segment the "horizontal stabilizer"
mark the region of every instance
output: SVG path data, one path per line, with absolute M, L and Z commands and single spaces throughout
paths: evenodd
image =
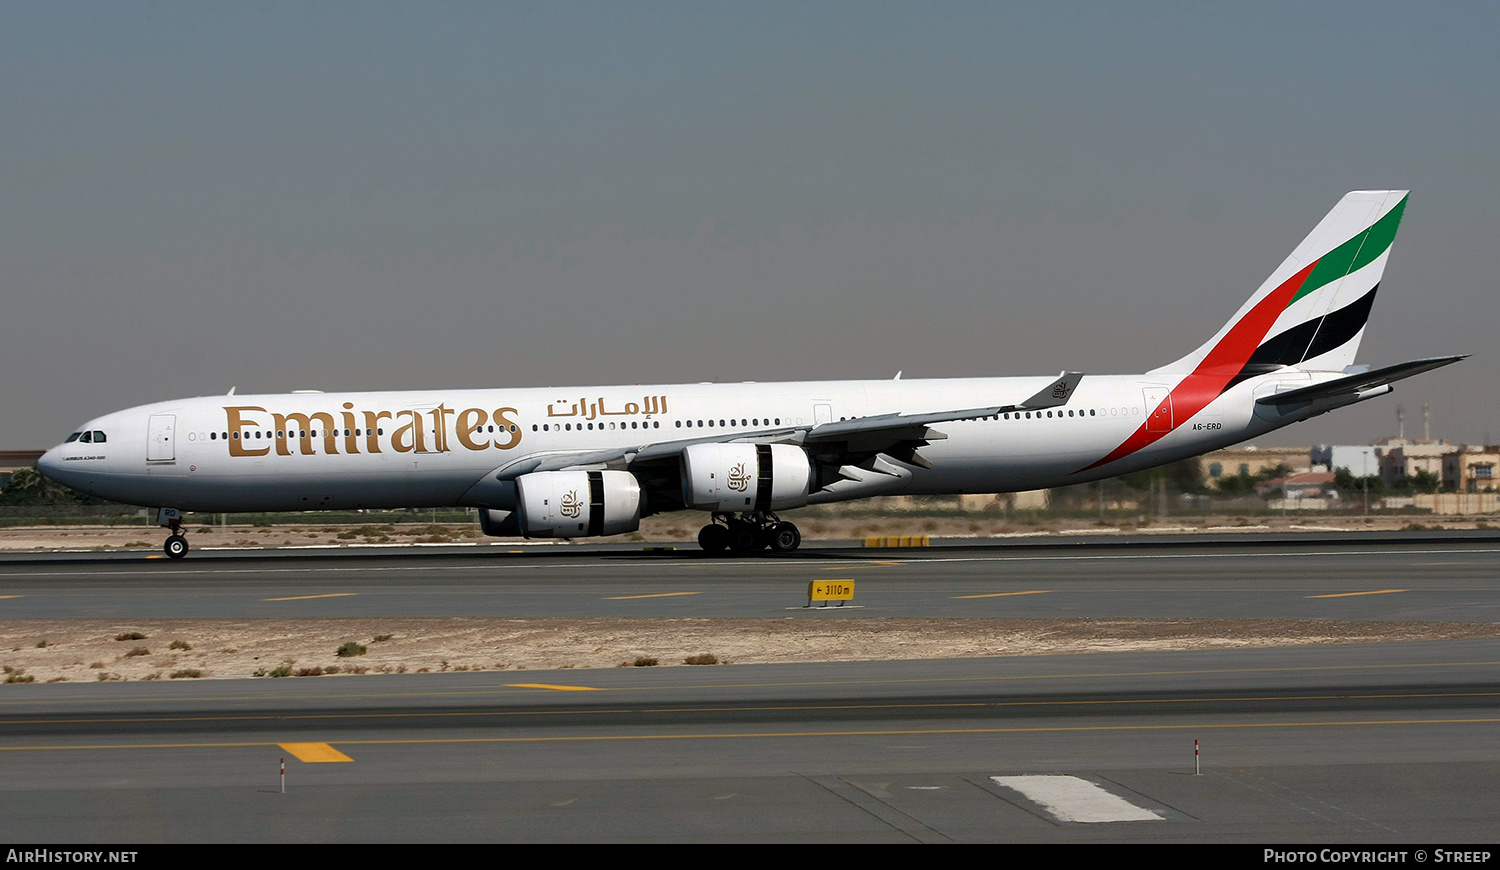
M 1310 402 L 1319 399 L 1362 394 L 1376 388 L 1387 386 L 1396 381 L 1452 364 L 1467 358 L 1468 354 L 1417 360 L 1386 367 L 1320 384 L 1275 394 L 1258 399 L 1257 404 L 1282 405 Z

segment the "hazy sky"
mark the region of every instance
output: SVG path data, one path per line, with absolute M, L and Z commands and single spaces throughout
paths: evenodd
M 1265 443 L 1362 442 L 1393 432 L 1398 402 L 1419 436 L 1423 401 L 1434 405 L 1434 435 L 1469 441 L 1500 438 L 1500 387 L 1495 379 L 1496 285 L 1500 270 L 1500 5 L 1418 3 L 1070 4 L 854 3 L 218 4 L 1 2 L 0 35 L 0 449 L 45 448 L 94 415 L 155 400 L 227 392 L 847 378 L 1137 372 L 1173 360 L 1211 336 L 1347 189 L 1409 186 L 1413 191 L 1359 358 L 1376 366 L 1429 355 L 1473 352 L 1471 361 L 1397 385 L 1397 393 L 1279 432 Z

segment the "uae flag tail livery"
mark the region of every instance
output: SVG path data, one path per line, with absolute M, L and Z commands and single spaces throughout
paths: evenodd
M 1391 391 L 1389 382 L 1463 359 L 1459 356 L 1421 360 L 1384 369 L 1372 384 L 1353 365 L 1409 195 L 1404 189 L 1349 192 L 1212 338 L 1188 355 L 1146 374 L 1171 385 L 1138 429 L 1114 450 L 1086 467 L 1092 470 L 1136 453 L 1174 431 L 1173 421 L 1188 421 L 1238 385 L 1268 375 L 1280 374 L 1257 391 L 1257 402 L 1285 411 L 1292 406 L 1291 391 L 1311 388 L 1299 393 L 1305 405 L 1322 398 L 1319 412 Z M 1292 371 L 1307 377 L 1306 385 L 1286 379 Z M 1312 384 L 1332 374 L 1340 377 L 1313 389 Z
M 162 401 L 92 418 L 39 460 L 38 469 L 60 482 L 103 498 L 157 508 L 159 521 L 172 531 L 163 548 L 173 559 L 187 555 L 182 513 L 470 507 L 487 535 L 580 539 L 635 532 L 643 517 L 677 510 L 707 514 L 697 540 L 707 551 L 795 550 L 802 540 L 796 525 L 778 512 L 810 505 L 897 494 L 1000 493 L 1078 484 L 1172 462 L 1244 441 L 1337 408 L 1391 392 L 1394 381 L 1459 361 L 1461 356 L 1432 357 L 1372 369 L 1354 363 L 1407 200 L 1405 190 L 1349 192 L 1209 341 L 1175 362 L 1141 374 L 1062 373 L 1042 376 L 702 384 L 692 359 L 682 358 L 683 383 L 658 385 L 234 394 Z

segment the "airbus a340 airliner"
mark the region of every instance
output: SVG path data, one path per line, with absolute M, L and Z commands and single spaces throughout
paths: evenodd
M 1337 408 L 1388 393 L 1394 381 L 1458 361 L 1462 356 L 1429 358 L 1373 370 L 1352 364 L 1406 203 L 1406 190 L 1349 192 L 1210 341 L 1180 359 L 1143 374 L 924 380 L 842 381 L 325 394 L 317 393 L 199 397 L 142 406 L 93 419 L 39 459 L 39 470 L 62 484 L 115 501 L 157 507 L 170 557 L 187 554 L 180 511 L 224 512 L 458 506 L 475 507 L 487 535 L 574 538 L 631 533 L 646 515 L 688 509 L 710 512 L 698 542 L 708 551 L 794 550 L 801 535 L 777 510 L 881 495 L 1007 492 L 1075 484 L 1148 468 L 1230 445 Z

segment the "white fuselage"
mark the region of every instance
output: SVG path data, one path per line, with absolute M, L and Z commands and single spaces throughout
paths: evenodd
M 49 476 L 81 490 L 126 503 L 211 512 L 490 505 L 491 481 L 519 463 L 613 448 L 776 430 L 886 414 L 990 407 L 1014 403 L 1049 384 L 1049 377 L 796 382 L 569 388 L 291 394 L 200 397 L 136 407 L 90 421 L 82 431 L 106 433 L 103 442 L 70 441 L 49 451 L 39 465 Z M 1095 465 L 1139 431 L 1182 375 L 1085 376 L 1063 407 L 936 424 L 931 427 L 947 437 L 920 449 L 932 468 L 903 464 L 902 494 L 1020 491 L 1083 482 L 1155 466 L 1239 442 L 1328 409 L 1310 404 L 1282 410 L 1253 401 L 1259 396 L 1333 377 L 1292 370 L 1241 381 L 1187 419 L 1162 418 L 1169 431 L 1129 454 L 1102 465 Z M 836 488 L 812 497 L 813 502 L 842 500 Z

